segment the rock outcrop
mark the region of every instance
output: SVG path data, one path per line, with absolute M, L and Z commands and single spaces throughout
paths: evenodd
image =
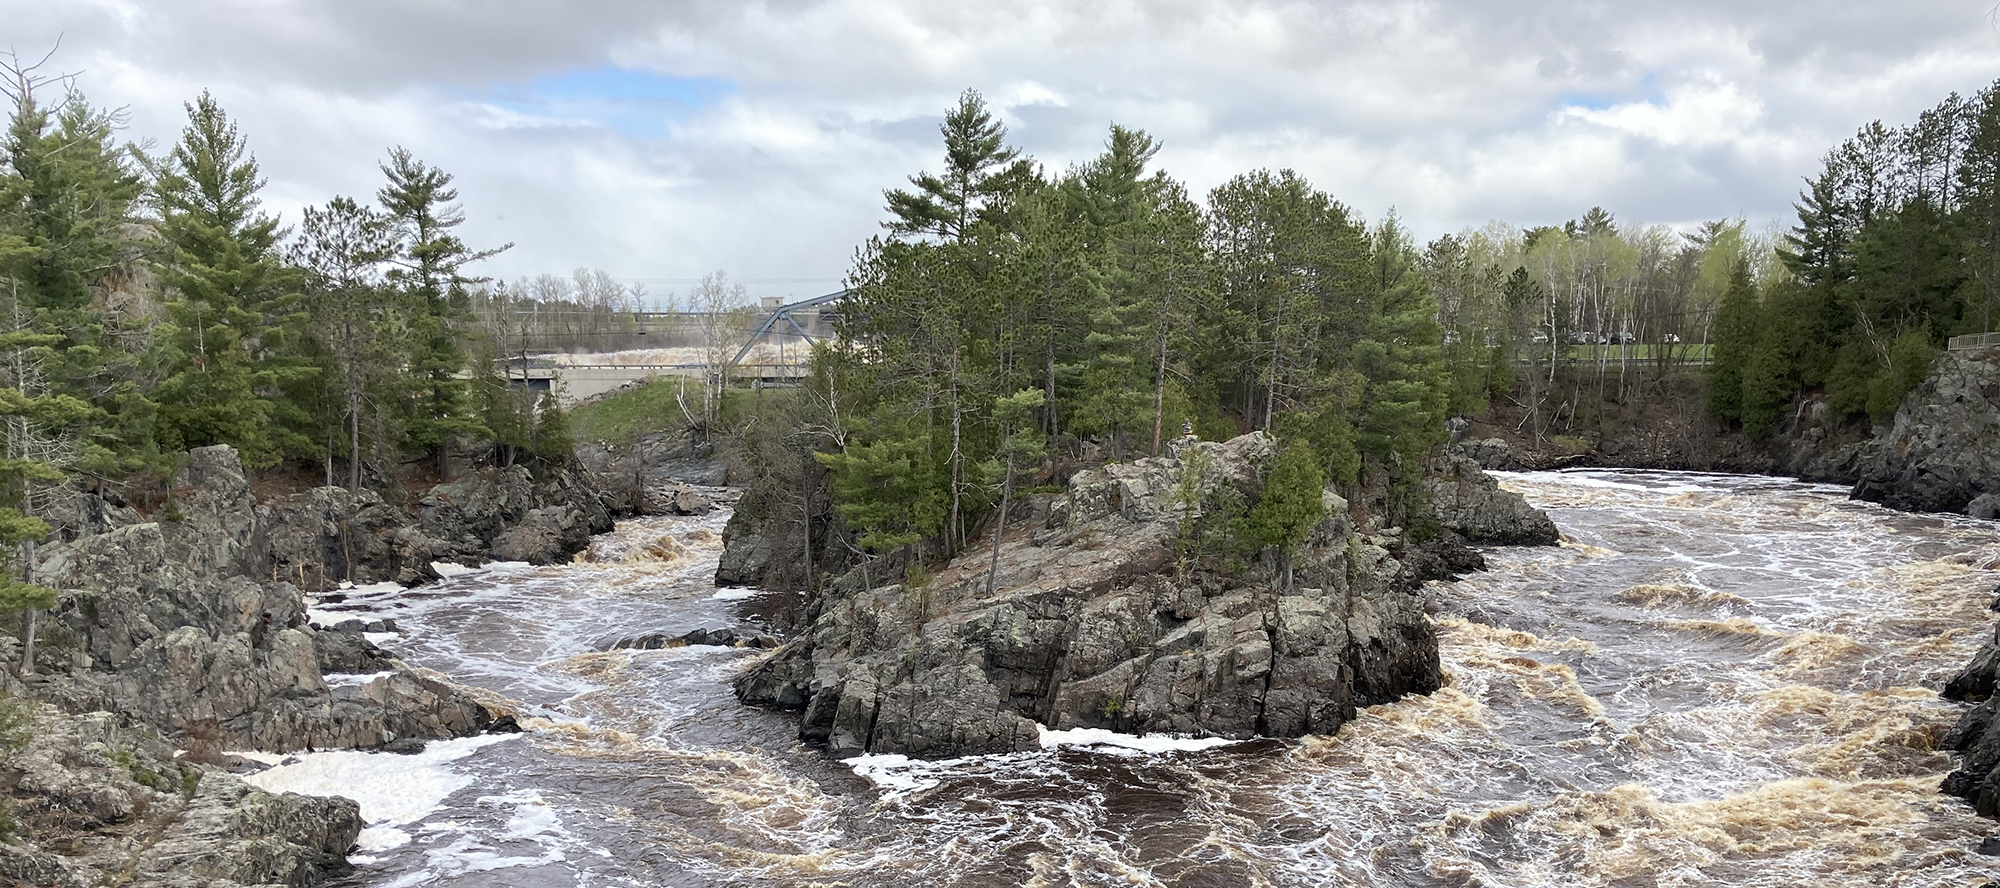
M 507 468 L 486 468 L 429 489 L 410 512 L 387 503 L 374 491 L 324 487 L 275 499 L 261 507 L 260 519 L 270 541 L 270 575 L 315 591 L 344 581 L 364 584 L 385 581 L 414 584 L 436 579 L 434 561 L 475 565 L 493 560 L 557 563 L 586 547 L 590 536 L 611 530 L 614 516 L 605 496 L 580 465 L 536 472 L 519 465 Z
M 22 683 L 1 676 L 0 749 L 10 745 L 8 712 L 29 697 L 53 705 L 36 708 L 25 746 L 0 758 L 0 783 L 26 844 L 0 845 L 0 881 L 37 885 L 145 884 L 163 886 L 308 885 L 340 870 L 362 822 L 351 800 L 270 794 L 193 760 L 224 749 L 409 748 L 427 739 L 515 728 L 508 701 L 454 684 L 438 673 L 410 668 L 368 642 L 360 623 L 324 629 L 309 624 L 299 588 L 271 576 L 291 573 L 272 545 L 309 537 L 287 525 L 271 528 L 232 449 L 213 447 L 192 451 L 173 487 L 176 509 L 166 520 L 123 524 L 43 549 L 37 578 L 61 591 L 45 627 L 36 673 Z M 519 500 L 494 502 L 463 486 L 438 496 L 456 511 L 421 529 L 464 528 L 485 546 L 509 531 L 500 515 L 534 516 Z M 368 514 L 376 503 L 317 490 L 317 502 Z M 366 682 L 329 687 L 324 676 L 330 671 L 379 673 Z M 18 660 L 19 644 L 0 639 L 0 657 Z M 410 528 L 384 520 L 388 541 Z
M 13 750 L 0 760 L 0 790 L 13 823 L 14 841 L 0 845 L 0 883 L 39 886 L 90 886 L 114 884 L 224 888 L 241 885 L 308 885 L 349 869 L 344 858 L 363 825 L 357 805 L 348 799 L 265 793 L 223 771 L 178 759 L 171 746 L 107 711 L 66 716 L 52 707 L 30 708 L 16 701 L 5 704 L 9 728 L 4 740 Z
M 175 520 L 135 524 L 49 548 L 37 575 L 61 590 L 33 693 L 71 712 L 111 711 L 189 743 L 283 751 L 308 747 L 376 747 L 400 738 L 462 736 L 503 722 L 505 706 L 384 657 L 392 676 L 357 687 L 327 688 L 321 669 L 330 662 L 354 657 L 328 653 L 353 646 L 356 640 L 309 626 L 301 593 L 289 583 L 267 581 L 275 560 L 249 484 L 232 449 L 215 446 L 191 452 L 175 487 L 180 510 Z
M 1976 702 L 1975 706 L 1964 713 L 1940 745 L 1944 748 L 1960 754 L 1959 768 L 1948 776 L 1942 786 L 1943 792 L 1969 800 L 1983 816 L 2000 816 L 2000 730 L 1995 727 L 1996 715 L 2000 715 L 2000 697 L 1995 696 L 1996 684 L 2000 682 L 2000 627 L 1996 627 L 1994 636 L 1978 651 L 1970 664 L 1947 684 L 1943 691 L 1945 698 Z
M 1027 499 L 1020 522 L 1005 528 L 992 594 L 986 593 L 989 551 L 983 543 L 922 584 L 866 588 L 859 572 L 847 574 L 815 603 L 809 628 L 738 679 L 737 693 L 747 702 L 802 710 L 801 735 L 838 753 L 891 752 L 936 756 L 1029 749 L 1038 746 L 1038 726 L 1249 737 L 1332 733 L 1360 707 L 1436 689 L 1441 681 L 1435 635 L 1413 590 L 1422 577 L 1394 555 L 1403 545 L 1395 535 L 1361 536 L 1350 524 L 1348 503 L 1330 490 L 1320 493 L 1326 513 L 1294 555 L 1289 587 L 1271 581 L 1276 572 L 1220 569 L 1223 558 L 1204 558 L 1232 514 L 1260 497 L 1271 439 L 1252 434 L 1224 443 L 1175 441 L 1169 455 L 1077 473 L 1065 495 Z
M 1890 426 L 1860 452 L 1854 497 L 1909 511 L 1968 512 L 1968 506 L 1983 495 L 2000 495 L 2000 350 L 1948 351 L 1933 364 L 1925 380 L 1903 400 Z
M 1559 542 L 1559 531 L 1546 514 L 1528 505 L 1522 497 L 1499 488 L 1496 480 L 1484 473 L 1478 463 L 1464 456 L 1448 455 L 1439 459 L 1422 481 L 1426 501 L 1433 517 L 1443 526 L 1456 532 L 1470 542 L 1503 545 L 1554 545 Z

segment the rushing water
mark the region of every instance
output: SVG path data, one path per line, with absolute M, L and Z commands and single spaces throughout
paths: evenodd
M 926 764 L 883 755 L 839 764 L 795 743 L 792 717 L 738 706 L 726 684 L 754 652 L 710 647 L 606 652 L 618 637 L 736 623 L 758 602 L 710 585 L 721 518 L 632 520 L 596 542 L 586 562 L 548 569 L 501 565 L 417 590 L 369 589 L 324 609 L 396 616 L 407 634 L 389 645 L 410 661 L 523 701 L 535 715 L 525 736 L 440 742 L 419 756 L 323 752 L 256 777 L 268 786 L 355 795 L 372 823 L 348 886 L 750 885 L 1593 886 L 1801 885 L 1974 886 L 2000 876 L 2000 861 L 1972 851 L 1995 826 L 1934 789 L 1951 762 L 1933 747 L 1961 710 L 1934 693 L 1987 633 L 2000 560 L 2000 525 L 1951 517 L 1913 516 L 1846 501 L 1842 490 L 1772 479 L 1673 473 L 1580 472 L 1508 475 L 1506 483 L 1552 514 L 1567 539 L 1561 548 L 1490 551 L 1490 572 L 1431 587 L 1449 685 L 1435 694 L 1368 709 L 1336 736 L 1184 749 L 1162 742 L 1083 746 Z

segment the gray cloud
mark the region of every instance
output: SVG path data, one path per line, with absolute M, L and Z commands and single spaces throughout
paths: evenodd
M 168 142 L 181 124 L 180 102 L 208 87 L 242 123 L 271 182 L 269 204 L 288 215 L 337 193 L 371 194 L 384 149 L 399 143 L 457 175 L 474 243 L 517 243 L 491 270 L 510 275 L 596 266 L 670 290 L 715 267 L 757 281 L 759 293 L 807 295 L 835 284 L 857 244 L 880 229 L 880 191 L 937 162 L 936 120 L 962 87 L 978 87 L 1002 110 L 1016 142 L 1055 169 L 1090 157 L 1111 121 L 1148 129 L 1167 144 L 1159 162 L 1199 192 L 1252 167 L 1293 167 L 1372 218 L 1393 207 L 1424 236 L 1500 218 L 1523 224 L 1563 221 L 1598 203 L 1628 221 L 1678 223 L 1742 214 L 1760 225 L 1786 216 L 1799 182 L 1826 149 L 1867 119 L 1905 120 L 1952 90 L 1974 91 L 2000 72 L 2000 35 L 1983 4 L 1951 3 L 1433 3 L 1035 2 L 940 4 L 911 0 L 800 2 L 348 2 L 214 3 L 189 0 L 0 0 L 7 40 L 27 55 L 65 35 L 58 65 L 84 71 L 80 86 L 97 102 L 130 107 L 132 137 Z M 534 94 L 548 76 L 603 77 L 615 68 L 727 84 L 682 103 L 595 101 Z

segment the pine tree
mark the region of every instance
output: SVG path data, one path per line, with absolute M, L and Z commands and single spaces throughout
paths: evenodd
M 386 289 L 382 267 L 399 250 L 388 217 L 347 197 L 336 197 L 323 208 L 307 208 L 290 260 L 305 272 L 314 341 L 323 369 L 312 381 L 314 388 L 328 393 L 323 414 L 316 423 L 325 443 L 325 460 L 330 482 L 337 447 L 331 442 L 344 439 L 350 490 L 361 488 L 363 424 L 378 428 L 386 422 L 375 394 L 398 386 L 396 370 L 403 344 L 399 332 L 408 317 Z M 370 406 L 375 407 L 376 423 L 366 423 Z M 312 397 L 308 392 L 297 392 L 296 398 Z M 377 452 L 386 442 L 376 441 Z
M 1309 444 L 1297 441 L 1282 442 L 1267 476 L 1261 497 L 1244 518 L 1240 535 L 1251 547 L 1275 559 L 1281 588 L 1289 590 L 1293 582 L 1292 556 L 1314 526 L 1326 516 L 1322 496 L 1326 478 L 1318 456 Z
M 991 596 L 994 592 L 1001 546 L 1004 538 L 1017 470 L 1028 463 L 1042 459 L 1045 454 L 1045 441 L 1033 424 L 1033 412 L 1043 404 L 1043 392 L 1036 389 L 1025 389 L 995 400 L 994 419 L 1000 433 L 999 458 L 1001 463 L 1000 502 L 986 585 L 986 594 Z
M 466 219 L 450 174 L 417 160 L 407 149 L 397 147 L 380 167 L 389 181 L 376 195 L 396 231 L 401 250 L 388 277 L 402 292 L 409 320 L 406 390 L 402 397 L 403 414 L 400 424 L 407 447 L 433 456 L 441 481 L 451 476 L 450 449 L 453 435 L 480 433 L 462 374 L 467 358 L 460 344 L 470 314 L 468 288 L 485 279 L 467 276 L 464 267 L 511 248 L 511 244 L 488 250 L 473 250 L 452 232 Z
M 124 148 L 115 141 L 116 116 L 96 109 L 74 90 L 54 113 L 37 103 L 36 90 L 49 82 L 16 64 L 0 64 L 7 81 L 0 89 L 13 104 L 4 139 L 0 139 L 0 280 L 7 303 L 5 329 L 44 334 L 43 345 L 20 348 L 17 358 L 33 364 L 33 379 L 18 383 L 38 392 L 66 395 L 86 402 L 93 408 L 79 425 L 67 432 L 61 468 L 101 478 L 120 478 L 149 464 L 152 405 L 138 388 L 138 356 L 121 342 L 143 340 L 142 324 L 113 300 L 98 298 L 123 285 L 138 257 L 140 243 L 130 234 L 134 203 L 144 187 Z
M 169 451 L 223 443 L 236 447 L 249 467 L 274 465 L 288 449 L 312 453 L 313 445 L 277 423 L 281 407 L 273 401 L 277 387 L 312 373 L 298 357 L 294 342 L 303 323 L 297 275 L 278 256 L 279 220 L 261 212 L 257 194 L 264 184 L 246 141 L 209 93 L 188 104 L 189 124 L 168 156 L 152 164 L 161 253 L 158 276 L 169 292 L 167 307 L 173 322 L 167 345 L 167 360 L 176 370 L 152 391 L 159 406 L 159 435 Z
M 1358 428 L 1358 443 L 1363 450 L 1381 457 L 1394 452 L 1413 464 L 1444 442 L 1443 427 L 1446 399 L 1440 330 L 1436 321 L 1436 303 L 1419 271 L 1413 247 L 1393 213 L 1374 234 L 1371 283 L 1376 295 L 1362 338 L 1354 345 L 1355 361 L 1367 381 Z
M 1739 261 L 1732 273 L 1718 311 L 1708 384 L 1708 410 L 1717 417 L 1740 422 L 1743 416 L 1745 374 L 1757 350 L 1761 313 L 1756 289 L 1751 279 L 1747 263 Z
M 895 189 L 884 192 L 892 218 L 885 226 L 896 236 L 934 236 L 947 240 L 963 239 L 974 224 L 991 213 L 1005 208 L 1004 198 L 1018 191 L 1033 175 L 1032 168 L 1019 159 L 1019 152 L 1005 145 L 1006 129 L 992 114 L 978 91 L 966 90 L 940 127 L 947 150 L 943 174 L 920 173 L 909 178 L 915 192 Z

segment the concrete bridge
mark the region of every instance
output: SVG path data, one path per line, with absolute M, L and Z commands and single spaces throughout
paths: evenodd
M 747 331 L 729 359 L 716 364 L 699 359 L 700 347 L 636 350 L 603 356 L 607 360 L 595 360 L 591 354 L 551 355 L 507 362 L 506 373 L 511 383 L 536 391 L 556 391 L 563 406 L 570 406 L 641 380 L 666 376 L 692 377 L 696 386 L 717 374 L 724 374 L 731 385 L 794 385 L 809 372 L 811 349 L 818 341 L 833 334 L 840 304 L 851 292 L 844 290 L 792 303 L 766 299 L 758 323 Z M 650 322 L 661 329 L 698 330 L 701 316 L 684 313 L 646 313 L 634 317 L 643 325 Z M 627 354 L 663 355 L 694 360 L 619 361 L 613 356 Z

